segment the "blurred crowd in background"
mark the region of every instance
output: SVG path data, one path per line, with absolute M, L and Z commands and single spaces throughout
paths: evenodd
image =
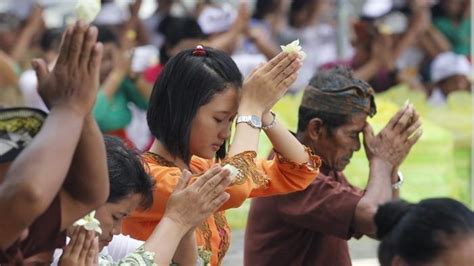
M 298 39 L 307 55 L 297 81 L 290 90 L 290 94 L 298 94 L 305 86 L 312 75 L 318 71 L 339 64 L 352 67 L 356 77 L 368 81 L 377 93 L 388 91 L 402 83 L 411 92 L 422 94 L 428 106 L 435 108 L 445 105 L 448 97 L 453 93 L 470 91 L 471 75 L 470 49 L 471 31 L 470 0 L 283 0 L 226 1 L 206 0 L 144 0 L 126 1 L 102 0 L 101 11 L 93 23 L 99 27 L 99 39 L 104 45 L 105 51 L 101 69 L 101 88 L 94 109 L 94 115 L 104 133 L 120 136 L 144 151 L 151 142 L 144 117 L 152 87 L 166 61 L 181 50 L 201 44 L 223 50 L 231 54 L 244 76 L 260 63 L 272 58 L 280 51 L 279 46 Z M 36 91 L 37 81 L 30 64 L 32 58 L 42 57 L 53 67 L 56 59 L 62 31 L 74 18 L 74 0 L 4 0 L 0 5 L 0 106 L 27 106 L 46 109 Z

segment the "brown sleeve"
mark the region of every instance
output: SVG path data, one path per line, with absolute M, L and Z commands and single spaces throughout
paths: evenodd
M 356 207 L 362 196 L 361 191 L 349 185 L 330 179 L 323 175 L 319 175 L 310 185 L 306 190 L 278 197 L 276 197 L 276 202 L 277 210 L 286 222 L 311 230 L 345 239 L 351 238 L 353 233 L 351 226 Z
M 40 216 L 33 223 L 28 229 L 28 236 L 25 240 L 21 242 L 21 249 L 25 258 L 27 258 L 41 252 L 53 250 L 62 247 L 65 241 L 65 232 L 60 232 L 61 220 L 61 205 L 59 196 L 56 196 L 47 210 Z

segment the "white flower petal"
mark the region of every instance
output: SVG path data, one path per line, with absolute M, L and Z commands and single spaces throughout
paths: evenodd
M 83 226 L 88 223 L 86 222 L 88 221 L 83 220 L 85 219 L 81 219 L 79 220 L 73 223 L 75 224 L 72 225 L 79 226 Z
M 95 230 L 98 234 L 102 234 L 102 232 L 101 227 L 96 228 Z
M 298 53 L 299 56 L 302 61 L 306 56 L 306 52 L 305 54 L 302 50 L 302 48 L 299 44 L 299 39 L 296 40 L 285 46 L 280 46 L 283 52 L 291 53 L 293 52 Z
M 234 179 L 239 173 L 239 169 L 233 166 L 234 165 L 227 164 L 222 168 L 224 169 L 228 169 L 230 171 L 230 175 L 231 179 Z
M 92 212 L 88 214 L 74 223 L 75 226 L 81 226 L 90 231 L 95 231 L 100 234 L 102 233 L 102 231 L 100 227 L 100 221 L 95 218 L 94 219 L 95 213 L 95 211 L 92 211 Z
M 299 51 L 299 56 L 301 60 L 304 60 L 307 56 L 307 54 L 303 51 Z
M 99 13 L 101 8 L 101 4 L 100 0 L 78 0 L 78 1 L 75 7 L 75 12 L 78 19 L 82 19 L 87 23 L 91 23 L 96 17 Z

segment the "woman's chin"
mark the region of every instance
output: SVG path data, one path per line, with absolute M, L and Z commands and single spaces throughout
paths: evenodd
M 214 151 L 204 151 L 206 152 L 202 152 L 198 154 L 194 154 L 197 156 L 201 158 L 211 160 L 209 159 L 214 159 L 216 155 L 216 152 Z

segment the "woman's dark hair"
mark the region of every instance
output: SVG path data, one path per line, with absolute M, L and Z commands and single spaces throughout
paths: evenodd
M 202 30 L 196 19 L 192 17 L 177 17 L 168 15 L 161 21 L 157 29 L 159 33 L 163 35 L 165 40 L 163 44 L 160 48 L 160 62 L 165 65 L 170 58 L 167 52 L 167 50 L 172 48 L 177 45 L 181 41 L 187 39 L 205 39 L 206 35 Z
M 152 206 L 153 202 L 153 190 L 154 182 L 145 169 L 139 153 L 135 150 L 126 147 L 124 143 L 119 138 L 107 136 L 104 136 L 104 140 L 106 148 L 107 159 L 110 187 L 110 192 L 106 203 L 115 203 L 133 194 L 137 193 L 141 195 L 140 207 L 146 209 Z
M 120 46 L 120 42 L 117 33 L 108 26 L 100 25 L 94 25 L 97 27 L 98 31 L 97 41 L 103 43 L 103 44 L 108 43 L 113 43 L 117 45 L 118 46 Z
M 61 43 L 61 37 L 64 30 L 64 28 L 50 28 L 52 29 L 47 29 L 42 35 L 40 41 L 40 45 L 41 49 L 45 52 L 50 51 L 59 51 L 60 41 Z
M 442 0 L 440 1 L 431 7 L 431 15 L 433 19 L 440 17 L 448 17 L 449 15 L 450 14 L 446 11 L 445 4 L 446 0 Z M 461 12 L 460 12 L 455 16 L 457 20 L 461 20 L 463 17 L 463 13 L 461 9 Z
M 377 236 L 381 241 L 378 251 L 379 262 L 383 266 L 390 265 L 394 256 L 399 256 L 410 265 L 425 263 L 429 263 L 442 252 L 450 247 L 454 241 L 464 237 L 472 237 L 474 234 L 474 216 L 473 212 L 459 202 L 448 198 L 437 198 L 423 200 L 417 204 L 411 204 L 404 201 L 397 201 L 386 203 L 379 208 L 374 218 L 377 229 Z
M 150 130 L 154 137 L 161 141 L 172 155 L 177 156 L 186 162 L 190 161 L 191 155 L 189 149 L 189 143 L 192 121 L 200 107 L 210 102 L 214 95 L 223 91 L 230 86 L 239 89 L 242 85 L 242 75 L 231 57 L 221 51 L 205 47 L 205 55 L 192 55 L 193 49 L 184 50 L 179 53 L 168 62 L 154 85 L 147 114 L 147 119 Z M 217 154 L 220 159 L 225 155 L 225 143 Z
M 280 0 L 257 0 L 255 6 L 254 12 L 252 17 L 255 19 L 260 20 L 264 19 L 266 15 L 275 11 Z
M 297 27 L 297 17 L 300 12 L 311 7 L 309 6 L 312 5 L 313 0 L 292 0 L 290 5 L 288 17 L 288 21 L 290 26 Z

